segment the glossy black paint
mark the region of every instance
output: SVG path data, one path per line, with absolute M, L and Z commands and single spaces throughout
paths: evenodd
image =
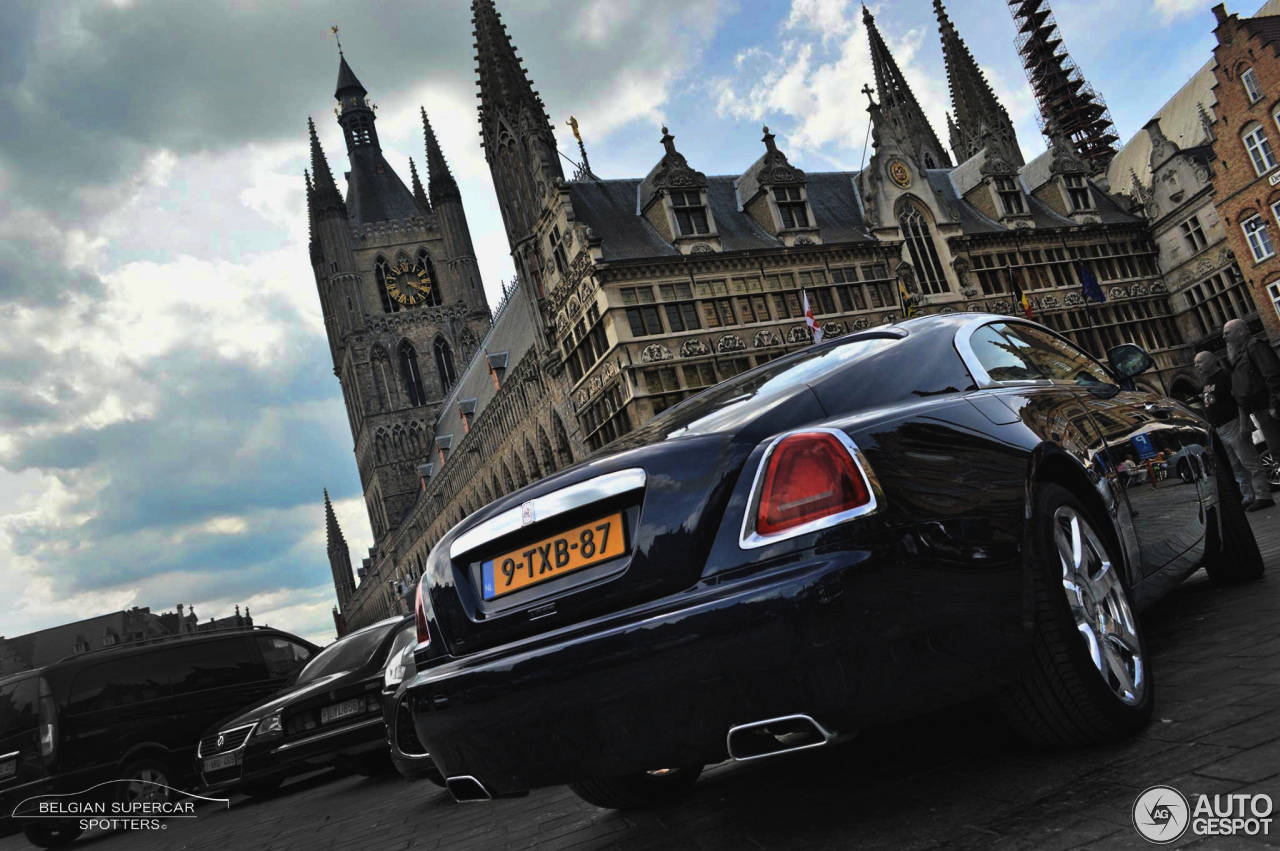
M 413 624 L 412 618 L 399 618 L 376 626 L 384 634 L 377 648 L 361 666 L 324 676 L 303 685 L 290 685 L 268 698 L 226 717 L 204 731 L 195 763 L 204 788 L 223 792 L 292 776 L 387 747 L 381 695 L 383 671 L 395 634 L 407 624 Z M 325 725 L 319 718 L 322 708 L 354 699 L 366 702 L 359 714 Z M 218 733 L 248 726 L 254 727 L 239 747 L 207 747 Z M 238 757 L 235 767 L 205 771 L 204 759 L 235 753 Z M 285 730 L 280 734 L 259 735 L 258 726 L 263 720 L 279 712 Z
M 157 759 L 171 768 L 173 779 L 182 785 L 194 779 L 192 761 L 200 734 L 215 718 L 277 691 L 289 677 L 273 674 L 264 661 L 256 639 L 282 638 L 314 652 L 319 648 L 301 638 L 277 630 L 258 629 L 243 632 L 206 634 L 82 654 L 12 678 L 42 677 L 49 686 L 57 710 L 56 748 L 51 756 L 41 756 L 37 732 L 30 730 L 14 732 L 0 730 L 0 753 L 19 752 L 18 774 L 0 783 L 0 811 L 6 818 L 20 801 L 35 795 L 77 793 L 118 777 L 127 764 L 138 759 Z M 127 667 L 139 681 L 151 679 L 152 662 L 173 653 L 188 654 L 229 642 L 243 646 L 249 660 L 237 682 L 189 694 L 175 695 L 166 686 L 144 701 L 131 698 L 127 704 L 83 713 L 68 710 L 77 678 L 104 666 Z
M 418 674 L 408 683 L 418 734 L 447 775 L 473 775 L 497 795 L 519 794 L 532 787 L 724 759 L 730 726 L 802 712 L 841 732 L 940 707 L 989 691 L 1019 678 L 1028 655 L 1031 620 L 1026 552 L 1032 489 L 1038 480 L 1060 481 L 1112 521 L 1137 606 L 1148 604 L 1196 566 L 1216 502 L 1207 424 L 1171 401 L 1149 394 L 1047 382 L 985 387 L 966 367 L 955 338 L 974 315 L 917 319 L 871 335 L 853 335 L 768 364 L 678 406 L 584 463 L 502 499 L 448 533 L 431 555 L 424 580 L 432 642 L 416 652 Z M 649 484 L 628 506 L 633 550 L 593 576 L 551 581 L 517 605 L 496 613 L 481 611 L 465 565 L 449 561 L 449 544 L 459 533 L 525 500 L 607 472 L 642 466 Z M 784 431 L 817 425 L 839 428 L 852 438 L 867 461 L 881 510 L 838 526 L 756 549 L 742 549 L 738 540 L 756 469 L 769 439 Z M 1154 434 L 1200 464 L 1199 475 L 1140 495 L 1109 474 L 1137 433 Z M 594 505 L 574 516 L 536 525 L 467 556 L 474 561 L 507 548 L 521 535 L 532 540 L 604 512 Z M 555 614 L 532 620 L 528 610 L 554 601 Z M 1169 524 L 1165 547 L 1141 544 Z
M 408 684 L 417 673 L 411 648 L 404 658 L 405 669 L 401 680 L 384 689 L 382 695 L 383 717 L 386 730 L 386 737 L 393 764 L 401 775 L 410 780 L 428 779 L 439 785 L 445 784 L 443 776 L 419 738 L 412 718 L 412 708 L 409 702 Z

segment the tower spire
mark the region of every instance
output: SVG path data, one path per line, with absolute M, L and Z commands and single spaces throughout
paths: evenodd
M 314 213 L 317 218 L 333 212 L 345 218 L 347 213 L 344 201 L 336 186 L 326 158 L 319 141 L 314 122 L 309 116 L 308 121 L 311 152 L 311 173 L 314 183 L 311 193 Z
M 1116 153 L 1114 146 L 1119 138 L 1103 98 L 1088 83 L 1068 53 L 1047 0 L 1007 0 L 1018 29 L 1016 42 L 1026 74 L 1038 101 L 1043 129 L 1053 125 L 1069 138 L 1077 154 L 1089 163 L 1095 172 L 1104 170 Z
M 347 543 L 341 530 L 326 487 L 324 493 L 324 500 L 326 521 L 327 549 L 332 554 L 337 547 L 346 547 Z
M 426 196 L 413 160 L 410 156 L 409 161 L 411 176 L 412 191 L 415 199 L 423 209 L 424 212 L 428 212 L 432 209 L 430 203 Z
M 552 126 L 544 105 L 522 65 L 493 0 L 473 0 L 472 5 L 480 102 L 479 106 L 482 142 L 498 194 L 509 241 L 513 251 L 533 234 L 540 213 L 549 193 L 564 177 Z M 504 138 L 514 138 L 518 144 L 503 143 Z M 432 163 L 433 183 L 435 169 Z
M 959 161 L 964 162 L 986 147 L 985 137 L 999 145 L 1003 158 L 1016 167 L 1024 164 L 1012 122 L 947 13 L 942 0 L 932 0 L 938 21 L 954 114 L 954 133 L 951 140 L 952 149 Z
M 341 531 L 326 488 L 324 492 L 328 557 L 335 586 L 335 593 L 340 607 L 345 611 L 347 602 L 355 591 L 355 584 L 348 545 Z
M 420 107 L 424 131 L 428 185 L 432 206 L 446 199 L 460 200 L 460 194 L 457 184 L 450 171 L 424 108 Z
M 920 165 L 924 168 L 951 167 L 951 161 L 920 106 L 879 31 L 872 13 L 863 5 L 863 18 L 869 37 L 871 55 L 876 83 L 876 92 L 879 96 L 882 119 L 893 123 L 896 137 L 910 145 L 912 152 L 920 157 Z

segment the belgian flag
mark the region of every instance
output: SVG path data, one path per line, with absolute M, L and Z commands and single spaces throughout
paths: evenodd
M 1021 307 L 1027 319 L 1034 319 L 1034 311 L 1031 302 L 1022 288 L 1018 283 L 1013 273 L 1011 265 L 1006 265 L 1006 272 L 1008 276 L 1011 289 L 1015 299 Z

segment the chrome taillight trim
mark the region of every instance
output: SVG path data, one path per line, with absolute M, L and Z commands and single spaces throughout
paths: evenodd
M 591 478 L 534 498 L 490 518 L 461 534 L 450 545 L 449 553 L 451 558 L 457 558 L 490 542 L 532 524 L 608 498 L 644 488 L 648 477 L 642 468 L 629 468 Z
M 854 441 L 842 430 L 829 427 L 799 428 L 776 436 L 767 447 L 757 468 L 741 526 L 739 545 L 741 549 L 755 549 L 832 527 L 856 518 L 872 514 L 880 508 L 881 504 L 878 488 L 869 474 L 870 467 Z M 785 439 L 794 435 L 808 433 L 826 433 L 836 437 L 850 454 L 869 497 L 868 503 L 846 511 L 824 517 L 793 527 L 772 535 L 761 535 L 756 530 L 756 523 L 765 473 L 775 449 Z

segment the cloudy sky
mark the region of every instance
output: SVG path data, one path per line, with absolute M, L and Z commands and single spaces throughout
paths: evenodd
M 346 171 L 345 150 L 331 110 L 338 55 L 327 28 L 337 22 L 348 60 L 379 106 L 378 130 L 389 160 L 407 181 L 409 156 L 423 163 L 418 105 L 426 106 L 461 187 L 491 302 L 513 272 L 477 135 L 469 8 L 465 0 L 262 2 L 251 0 L 2 0 L 0 9 L 0 334 L 0 635 L 12 635 L 139 604 L 159 612 L 192 603 L 203 620 L 248 604 L 256 618 L 322 641 L 331 637 L 333 595 L 325 552 L 321 488 L 329 488 L 357 564 L 371 540 L 338 384 L 332 375 L 308 253 L 302 171 L 307 165 L 306 117 L 314 115 L 335 175 Z M 760 124 L 768 123 L 795 164 L 811 171 L 859 167 L 868 126 L 861 86 L 872 80 L 859 5 L 842 0 L 498 0 L 510 30 L 555 121 L 579 118 L 595 171 L 605 178 L 645 174 L 660 154 L 658 126 L 666 122 L 693 166 L 708 173 L 738 173 L 760 154 Z M 1122 137 L 1128 139 L 1211 55 L 1210 0 L 1054 0 L 1054 10 L 1072 55 L 1108 101 Z M 951 0 L 949 11 L 1015 119 L 1028 157 L 1042 150 L 1005 0 Z M 930 0 L 882 0 L 872 5 L 882 31 L 941 135 L 947 86 Z M 577 157 L 568 131 L 559 133 L 562 151 Z

